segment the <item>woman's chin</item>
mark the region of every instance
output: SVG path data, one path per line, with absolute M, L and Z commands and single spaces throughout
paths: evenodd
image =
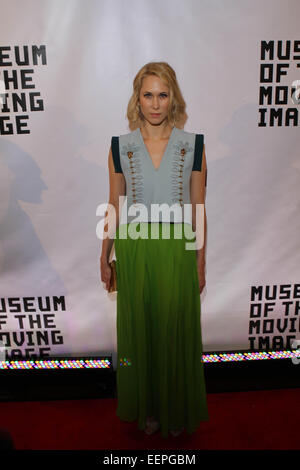
M 166 121 L 167 118 L 165 117 L 162 118 L 161 116 L 158 118 L 152 117 L 150 116 L 147 120 L 149 123 L 150 124 L 154 126 L 159 126 L 165 121 Z

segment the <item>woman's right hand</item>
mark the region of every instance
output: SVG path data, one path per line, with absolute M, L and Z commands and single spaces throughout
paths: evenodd
M 108 292 L 109 289 L 111 276 L 111 268 L 108 262 L 101 259 L 100 262 L 101 281 L 105 283 L 105 288 Z

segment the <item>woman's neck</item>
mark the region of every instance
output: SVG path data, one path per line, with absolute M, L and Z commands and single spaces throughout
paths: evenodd
M 172 131 L 173 127 L 168 123 L 167 124 L 163 123 L 161 125 L 155 126 L 152 125 L 147 122 L 145 124 L 140 126 L 141 132 L 142 134 L 145 139 L 155 140 L 159 140 L 168 139 Z

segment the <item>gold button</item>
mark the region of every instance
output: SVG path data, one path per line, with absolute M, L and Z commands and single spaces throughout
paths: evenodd
M 133 155 L 133 152 L 132 151 L 128 151 L 127 154 L 129 159 L 131 159 Z

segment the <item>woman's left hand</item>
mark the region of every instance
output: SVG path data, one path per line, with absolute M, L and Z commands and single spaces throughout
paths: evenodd
M 198 261 L 197 264 L 198 275 L 199 285 L 199 290 L 200 294 L 201 294 L 206 284 L 205 275 L 205 265 L 201 264 Z

